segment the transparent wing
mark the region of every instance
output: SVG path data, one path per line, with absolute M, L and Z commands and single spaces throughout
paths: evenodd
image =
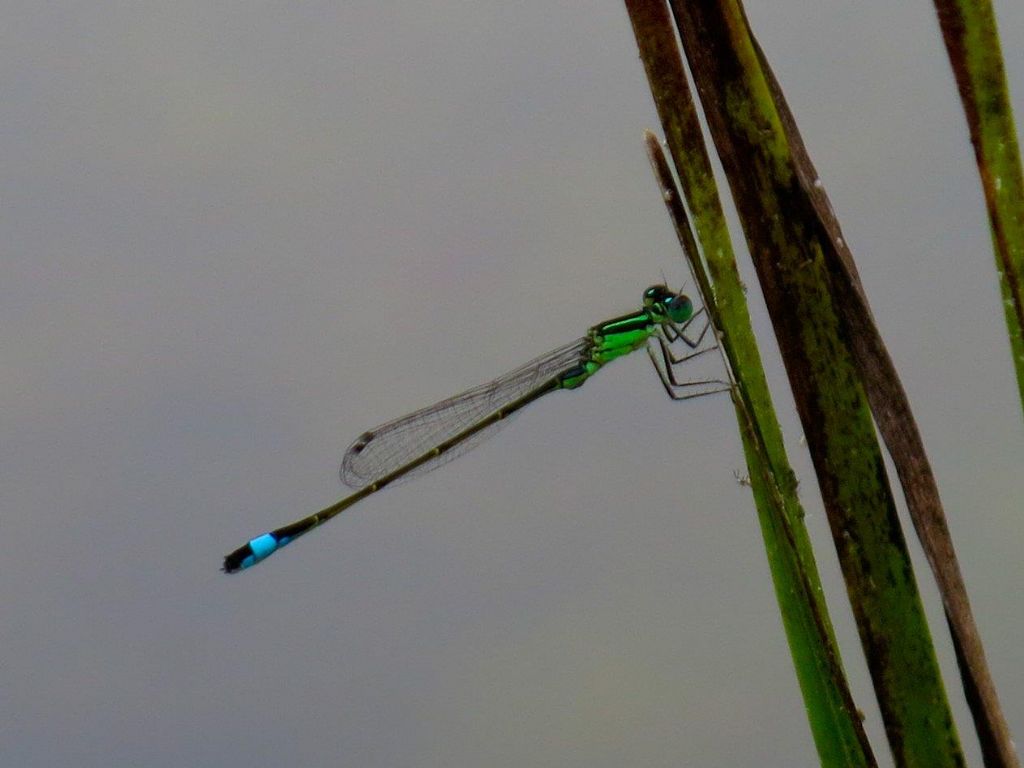
M 591 342 L 585 337 L 539 357 L 494 380 L 365 432 L 346 450 L 339 476 L 348 487 L 359 489 L 402 466 L 545 382 L 580 363 Z M 409 473 L 406 477 L 422 475 L 461 455 L 494 434 L 506 420 L 500 420 Z

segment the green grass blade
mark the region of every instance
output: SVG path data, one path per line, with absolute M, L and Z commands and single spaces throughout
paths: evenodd
M 1024 178 L 998 33 L 991 0 L 934 0 L 944 39 L 958 86 L 969 128 L 987 206 L 1012 355 L 1017 374 L 1019 391 L 1024 405 Z
M 933 513 L 926 526 L 914 519 L 923 540 L 944 542 L 930 552 L 952 551 L 929 470 L 914 478 L 912 467 L 927 469 L 927 461 L 895 372 L 875 332 L 848 251 L 840 252 L 836 243 L 843 244 L 835 218 L 823 214 L 819 206 L 829 207 L 815 175 L 776 86 L 736 2 L 677 3 L 673 6 L 708 122 L 732 189 L 775 328 L 809 444 L 893 755 L 898 765 L 962 765 L 964 760 L 945 694 L 873 426 L 869 400 L 892 451 L 911 506 Z M 877 361 L 882 372 L 866 393 L 865 360 Z M 709 264 L 717 249 L 704 238 L 697 202 L 691 203 Z M 958 579 L 954 556 L 951 568 L 936 571 L 940 584 Z M 969 616 L 965 591 L 945 606 L 959 602 L 960 614 Z M 853 327 L 861 327 L 870 343 L 849 336 Z M 687 160 L 675 158 L 686 185 Z M 892 407 L 878 395 L 883 391 L 892 397 Z M 665 111 L 656 86 L 656 103 Z M 674 132 L 666 127 L 671 147 Z
M 815 744 L 823 766 L 870 766 L 876 764 L 846 682 L 796 491 L 796 482 L 786 456 L 753 333 L 722 210 L 687 85 L 668 10 L 664 3 L 626 1 L 665 131 L 707 254 L 707 272 L 697 254 L 677 189 L 656 140 L 647 140 L 664 196 L 707 303 L 736 382 L 734 401 L 775 590 Z
M 705 112 L 729 180 L 768 305 L 810 449 L 891 748 L 898 765 L 963 765 L 963 760 L 896 513 L 858 368 L 849 347 L 848 333 L 832 292 L 824 252 L 830 243 L 818 225 L 814 209 L 798 183 L 795 162 L 756 48 L 748 33 L 742 12 L 735 3 L 674 5 L 695 79 L 705 97 Z

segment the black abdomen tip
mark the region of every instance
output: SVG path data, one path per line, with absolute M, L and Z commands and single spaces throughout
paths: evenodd
M 223 573 L 234 573 L 243 569 L 245 561 L 253 556 L 253 551 L 248 543 L 224 557 L 222 569 Z

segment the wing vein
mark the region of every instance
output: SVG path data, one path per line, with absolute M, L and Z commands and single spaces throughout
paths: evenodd
M 581 362 L 591 343 L 588 337 L 583 337 L 571 343 L 547 353 L 491 381 L 372 429 L 359 436 L 346 451 L 340 468 L 340 477 L 347 486 L 359 490 L 425 453 L 435 446 L 457 435 L 490 414 Z M 490 437 L 506 422 L 502 419 L 409 473 L 406 478 L 420 476 L 463 454 Z

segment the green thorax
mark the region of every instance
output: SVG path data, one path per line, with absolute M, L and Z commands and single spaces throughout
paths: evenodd
M 628 354 L 644 346 L 663 324 L 682 324 L 693 316 L 693 307 L 689 298 L 682 294 L 675 294 L 663 286 L 653 286 L 644 292 L 644 309 L 606 321 L 589 329 L 587 337 L 591 343 L 583 354 L 579 365 L 564 373 L 561 378 L 561 388 L 572 389 L 580 386 L 604 365 L 617 358 Z

